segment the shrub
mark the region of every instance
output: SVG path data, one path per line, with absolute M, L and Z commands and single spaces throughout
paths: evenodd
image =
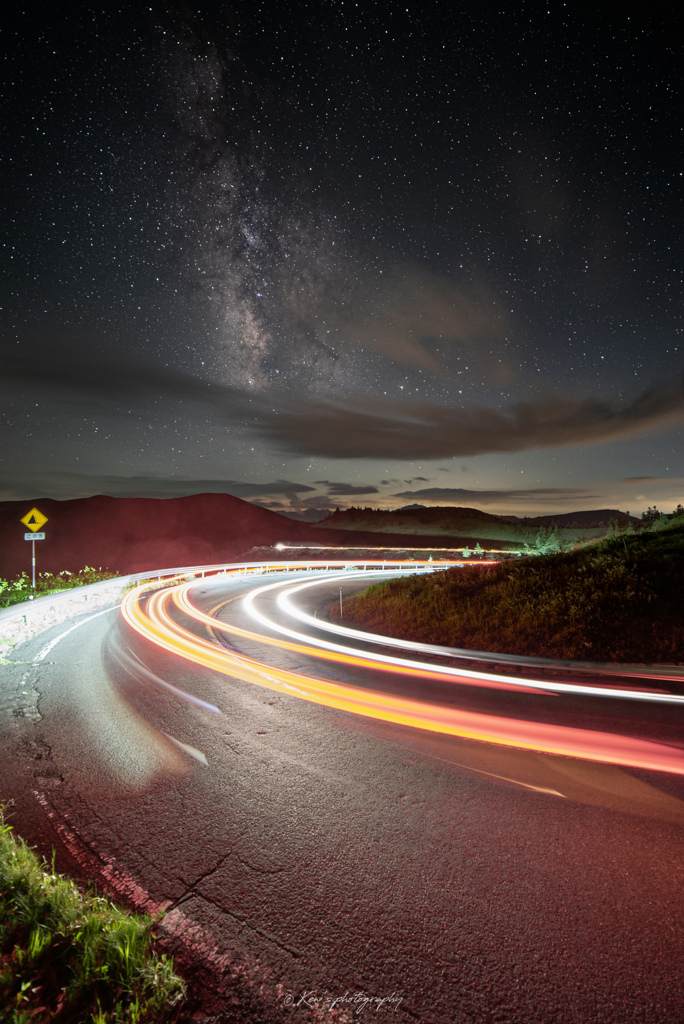
M 567 659 L 646 662 L 653 661 L 678 662 L 684 658 L 684 623 L 681 612 L 681 595 L 684 564 L 684 527 L 679 518 L 657 530 L 612 538 L 576 551 L 521 559 L 490 566 L 467 566 L 378 584 L 345 602 L 344 620 L 375 632 L 452 647 Z
M 86 566 L 77 573 L 72 573 L 66 570 L 56 574 L 48 573 L 37 573 L 36 578 L 36 596 L 43 596 L 59 592 L 64 590 L 86 585 L 118 577 L 118 573 Z M 32 594 L 31 579 L 25 571 L 11 581 L 0 579 L 0 607 L 6 607 L 27 600 Z

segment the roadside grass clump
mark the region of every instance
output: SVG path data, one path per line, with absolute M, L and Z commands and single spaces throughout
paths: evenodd
M 44 596 L 73 588 L 87 585 L 119 577 L 118 573 L 86 566 L 77 573 L 72 573 L 66 570 L 55 574 L 47 572 L 36 574 L 36 596 Z M 32 593 L 31 579 L 27 573 L 23 572 L 12 580 L 0 579 L 0 608 L 5 607 L 28 600 Z
M 494 565 L 471 565 L 378 584 L 344 602 L 344 622 L 378 633 L 452 647 L 575 660 L 681 663 L 684 659 L 684 525 L 680 520 L 636 534 L 624 534 L 576 551 L 507 561 Z
M 83 893 L 72 881 L 58 874 L 19 838 L 14 838 L 5 819 L 5 809 L 0 807 L 0 1021 L 15 1024 L 46 1024 L 51 1021 L 79 1024 L 144 1024 L 177 1020 L 185 994 L 185 983 L 174 974 L 172 958 L 154 952 L 154 922 L 151 917 L 131 914 L 92 892 Z

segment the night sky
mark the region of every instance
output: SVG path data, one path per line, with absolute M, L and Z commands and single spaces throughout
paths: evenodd
M 179 495 L 221 490 L 275 508 L 452 504 L 518 515 L 610 507 L 638 513 L 654 503 L 667 512 L 684 499 L 683 173 L 680 20 L 676 4 L 517 3 L 391 4 L 365 2 L 28 4 L 5 16 L 1 216 L 3 275 L 0 320 L 0 499 Z

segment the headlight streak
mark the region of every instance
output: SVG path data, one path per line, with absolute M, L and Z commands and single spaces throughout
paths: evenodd
M 191 662 L 259 686 L 301 698 L 311 702 L 383 721 L 484 742 L 638 768 L 684 774 L 684 752 L 681 748 L 628 736 L 490 715 L 450 708 L 428 702 L 393 696 L 372 690 L 348 686 L 270 666 L 256 659 L 221 648 L 197 636 L 174 621 L 170 614 L 172 603 L 201 621 L 205 618 L 186 598 L 188 591 L 197 584 L 194 579 L 171 588 L 152 592 L 144 609 L 140 601 L 151 593 L 146 584 L 129 593 L 122 604 L 122 614 L 131 627 L 157 645 Z M 634 699 L 634 692 L 609 690 L 604 695 Z M 228 633 L 237 629 L 212 619 L 212 627 Z M 242 631 L 260 642 L 273 643 L 272 639 Z M 666 699 L 657 694 L 643 694 L 643 699 Z M 596 695 L 596 689 L 589 687 L 580 692 Z M 324 656 L 320 650 L 313 650 L 315 658 Z M 433 679 L 445 670 L 429 673 Z M 529 681 L 533 687 L 539 687 L 538 681 Z M 234 572 L 243 567 L 231 566 Z
M 324 641 L 313 640 L 307 636 L 276 625 L 255 611 L 247 598 L 242 600 L 250 615 L 268 627 L 302 642 L 283 641 L 228 624 L 198 609 L 188 597 L 193 583 L 177 589 L 174 594 L 174 602 L 183 612 L 214 630 L 312 657 L 331 661 L 348 666 L 385 671 L 414 678 L 421 677 L 444 682 L 456 682 L 474 686 L 520 692 L 518 681 L 511 681 L 509 677 L 485 673 L 473 674 L 464 670 L 427 666 L 405 659 L 389 656 L 355 654 L 350 648 Z M 291 585 L 286 581 L 259 588 L 250 596 L 258 596 L 272 588 Z M 363 573 L 347 573 L 342 577 L 333 576 L 331 580 L 356 578 L 360 575 L 375 575 Z M 547 695 L 543 689 L 535 688 L 530 680 L 528 692 Z M 321 582 L 332 582 L 328 577 Z
M 124 650 L 119 646 L 112 646 L 110 649 L 113 657 L 123 669 L 133 677 L 154 687 L 165 690 L 175 697 L 199 707 L 204 710 L 218 714 L 223 714 L 218 707 L 168 682 L 149 670 L 137 656 L 130 652 Z
M 640 666 L 572 661 L 450 648 L 386 636 L 340 625 L 314 617 L 296 608 L 291 602 L 289 594 L 317 585 L 322 581 L 316 580 L 310 582 L 288 586 L 289 593 L 278 598 L 278 605 L 292 617 L 316 629 L 357 640 L 366 641 L 384 647 L 397 647 L 429 655 L 435 655 L 457 659 L 550 669 L 624 677 L 635 676 L 644 679 L 670 679 L 674 681 L 684 681 L 684 676 L 680 666 Z M 307 638 L 312 644 L 323 644 L 319 640 Z M 274 624 L 269 623 L 270 628 L 286 632 Z M 350 573 L 345 573 L 341 580 L 350 578 Z M 648 693 L 666 692 L 648 689 Z
M 519 678 L 514 680 L 504 675 L 446 667 L 433 667 L 427 664 L 374 653 L 365 653 L 365 658 L 379 663 L 410 666 L 416 674 L 422 675 L 459 677 L 453 681 L 470 681 L 476 684 L 479 679 L 508 683 L 507 688 L 529 692 L 573 693 L 577 694 L 669 703 L 684 705 L 684 696 L 650 688 L 586 685 Z M 325 622 L 297 609 L 291 602 L 290 594 L 318 585 L 323 581 L 315 581 L 288 587 L 288 593 L 280 594 L 276 600 L 279 607 L 290 616 L 312 627 L 383 646 L 390 638 Z M 254 600 L 265 591 L 288 585 L 277 583 L 260 588 L 243 599 L 243 605 L 261 625 L 287 636 L 307 641 L 317 647 L 344 652 L 350 656 L 353 649 L 298 633 L 272 621 L 253 607 Z M 450 653 L 448 649 L 407 641 L 406 646 L 413 650 L 445 656 Z M 549 658 L 538 664 L 542 668 L 557 667 L 565 668 L 566 662 L 554 662 Z M 603 671 L 619 676 L 623 674 L 619 666 L 603 666 Z M 477 660 L 477 652 L 463 652 L 458 655 L 462 658 L 469 653 L 469 660 Z M 627 675 L 636 674 L 637 668 L 627 667 Z M 682 675 L 667 675 L 670 679 L 681 680 Z M 391 646 L 402 646 L 394 639 Z M 495 656 L 490 655 L 488 660 L 495 660 Z

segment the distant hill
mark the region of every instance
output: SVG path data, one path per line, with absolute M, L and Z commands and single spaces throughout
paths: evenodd
M 636 524 L 641 520 L 626 513 L 612 509 L 603 509 L 601 510 L 580 511 L 563 514 L 554 514 L 529 518 L 522 518 L 514 516 L 504 516 L 498 517 L 507 521 L 535 526 L 548 526 L 555 525 L 563 527 L 578 526 L 584 528 L 592 528 L 607 527 L 613 520 L 621 527 L 626 527 L 629 523 Z
M 611 520 L 616 520 L 621 527 L 639 521 L 617 510 L 584 511 L 532 518 L 520 518 L 513 516 L 497 516 L 474 508 L 441 506 L 431 508 L 408 506 L 391 511 L 355 508 L 335 512 L 319 525 L 324 529 L 362 530 L 383 533 L 404 533 L 467 538 L 495 542 L 533 542 L 540 527 L 558 527 L 564 539 L 588 540 L 605 534 Z
M 335 511 L 331 508 L 312 508 L 303 512 L 285 511 L 279 511 L 277 514 L 285 518 L 300 522 L 314 523 L 318 523 L 330 516 Z
M 391 511 L 366 508 L 352 508 L 336 511 L 321 524 L 325 529 L 359 529 L 385 533 L 392 532 L 403 533 L 459 535 L 473 528 L 478 529 L 485 523 L 492 526 L 503 524 L 500 518 L 473 508 L 457 507 L 438 507 L 430 508 L 413 506 Z M 503 523 L 504 533 L 509 534 L 508 525 Z
M 62 501 L 42 498 L 24 501 L 0 502 L 0 578 L 12 578 L 24 571 L 30 572 L 30 544 L 24 540 L 25 527 L 19 521 L 35 505 L 48 519 L 44 529 L 47 539 L 36 543 L 38 572 L 80 571 L 85 565 L 125 573 L 185 565 L 218 563 L 244 557 L 255 547 L 268 548 L 281 542 L 314 548 L 332 546 L 374 547 L 381 545 L 396 546 L 409 550 L 426 543 L 421 535 L 385 533 L 379 538 L 376 533 L 362 530 L 329 529 L 303 522 L 297 522 L 231 495 L 211 493 L 175 498 L 119 498 L 100 496 Z M 460 537 L 445 537 L 445 545 L 452 547 L 463 541 Z
M 34 505 L 49 518 L 45 526 L 46 540 L 36 543 L 38 571 L 77 571 L 87 565 L 125 572 L 226 560 L 253 544 L 300 538 L 303 526 L 288 521 L 267 510 L 226 494 L 203 494 L 176 498 L 119 498 L 100 496 L 70 500 L 39 499 L 21 502 L 0 502 L 0 576 L 8 578 L 30 567 L 30 544 L 24 541 L 24 527 L 19 521 Z
M 11 578 L 30 569 L 30 544 L 23 540 L 25 529 L 19 520 L 35 505 L 49 518 L 45 526 L 46 540 L 36 543 L 38 572 L 80 571 L 85 565 L 125 573 L 192 564 L 217 563 L 247 556 L 251 547 L 267 548 L 281 542 L 317 549 L 332 546 L 374 547 L 385 546 L 411 550 L 440 543 L 446 549 L 481 542 L 484 547 L 514 548 L 526 541 L 533 545 L 540 529 L 557 522 L 562 540 L 587 540 L 604 535 L 609 520 L 628 521 L 624 513 L 605 510 L 513 521 L 471 508 L 448 507 L 399 509 L 394 512 L 354 509 L 334 513 L 318 524 L 295 520 L 227 494 L 204 494 L 175 498 L 117 498 L 102 496 L 70 500 L 38 499 L 19 502 L 0 502 L 0 577 Z

